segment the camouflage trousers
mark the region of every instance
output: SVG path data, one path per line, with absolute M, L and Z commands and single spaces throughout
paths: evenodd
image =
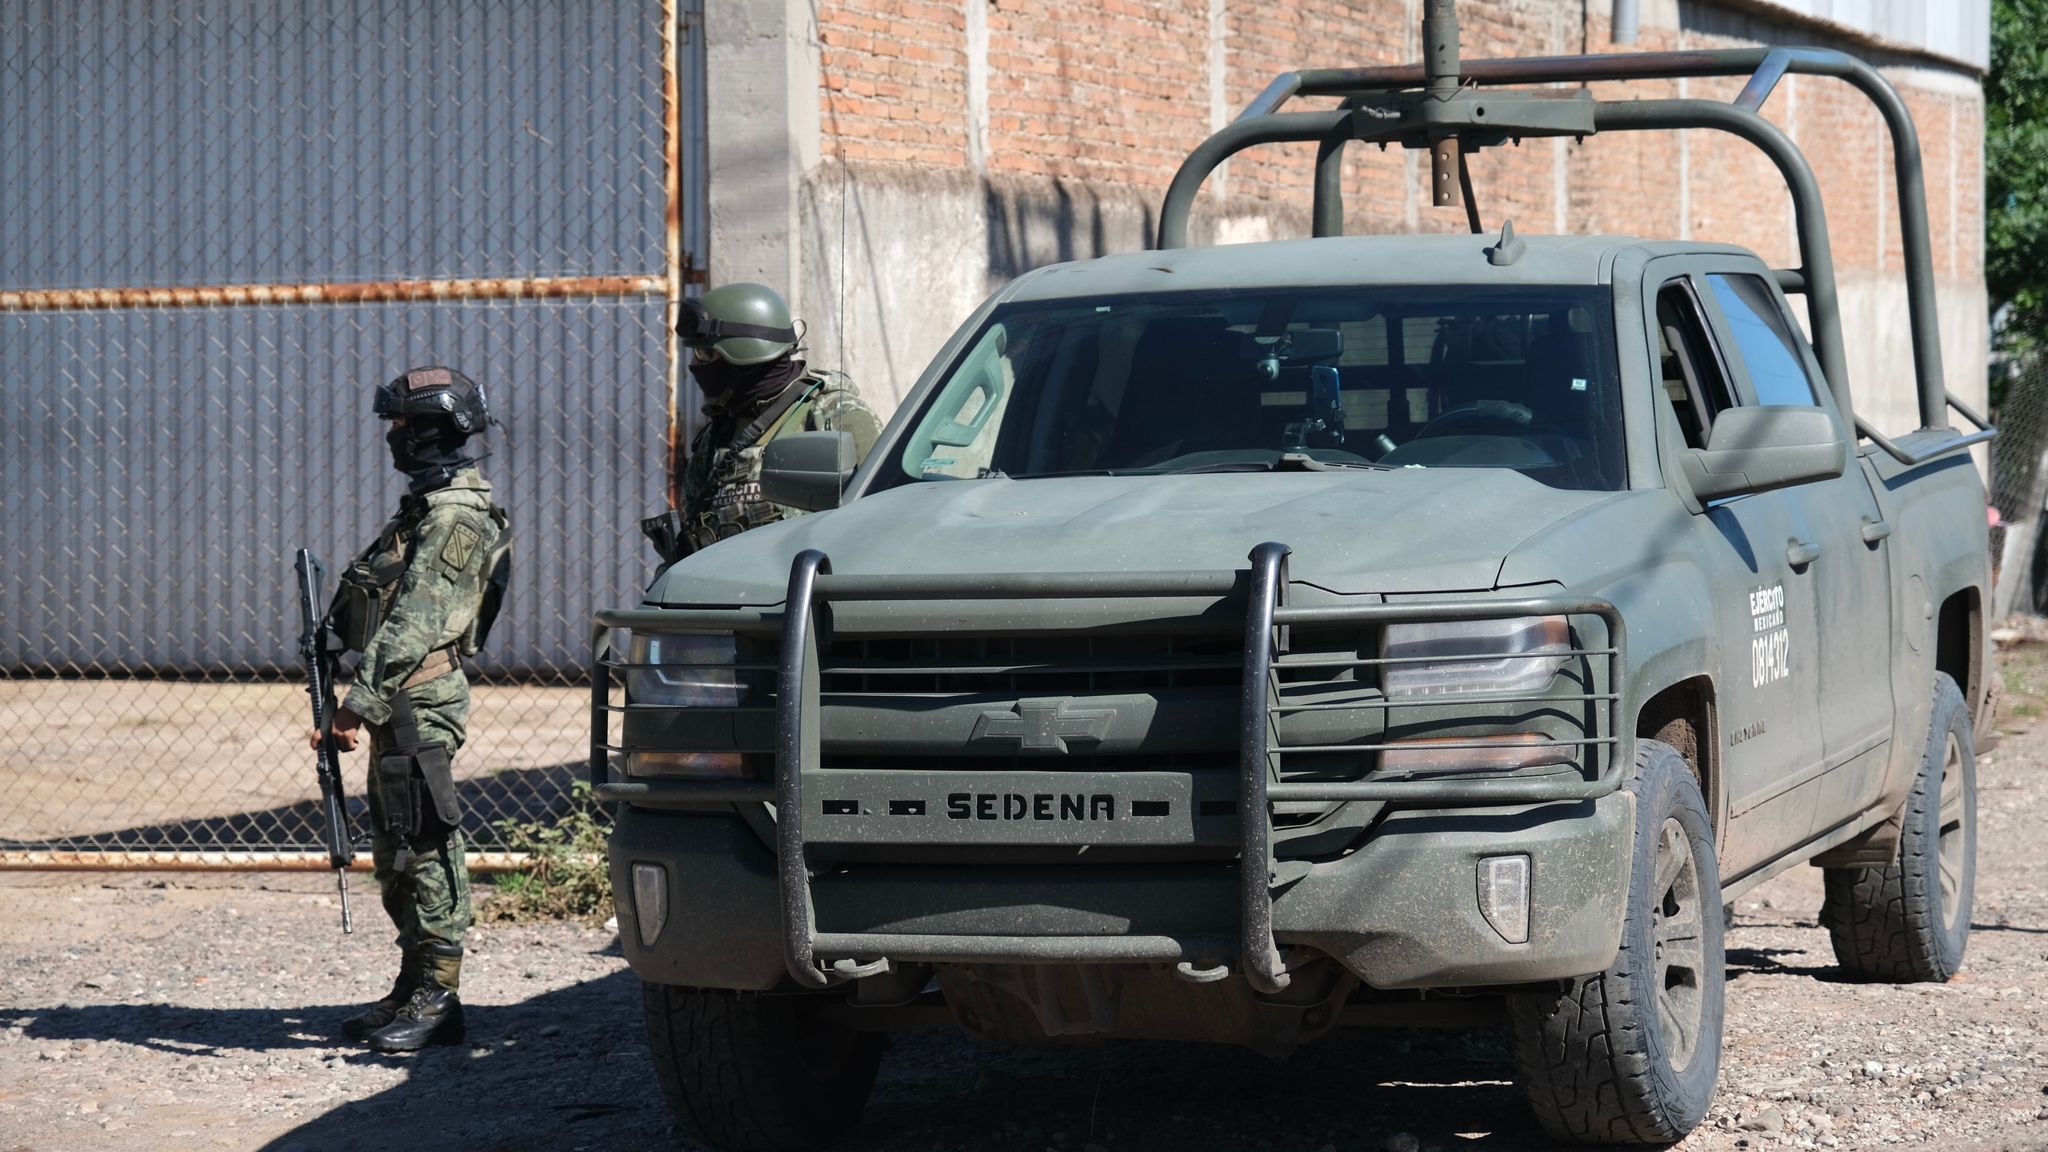
M 421 943 L 460 944 L 473 917 L 463 837 L 459 829 L 411 838 L 412 859 L 402 872 L 395 867 L 398 845 L 385 832 L 382 808 L 373 772 L 383 749 L 396 743 L 388 726 L 372 725 L 369 729 L 372 779 L 366 789 L 370 806 L 374 873 L 385 909 L 397 930 L 397 945 L 408 950 Z M 452 756 L 465 740 L 470 698 L 467 677 L 458 671 L 408 689 L 421 739 L 445 745 Z

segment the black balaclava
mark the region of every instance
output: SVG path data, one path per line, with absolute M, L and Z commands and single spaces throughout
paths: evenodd
M 805 362 L 787 356 L 757 365 L 736 365 L 720 358 L 692 364 L 689 370 L 705 395 L 705 411 L 717 413 L 747 413 L 764 405 L 782 393 L 803 371 Z
M 394 467 L 409 477 L 411 494 L 420 495 L 445 486 L 451 482 L 456 472 L 475 463 L 477 458 L 465 451 L 469 436 L 456 430 L 452 423 L 443 420 L 412 417 L 403 428 L 393 424 L 384 434 Z

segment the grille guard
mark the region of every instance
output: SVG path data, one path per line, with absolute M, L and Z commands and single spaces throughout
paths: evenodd
M 717 803 L 774 804 L 785 967 L 799 986 L 815 989 L 887 971 L 893 962 L 1164 962 L 1206 979 L 1223 975 L 1213 959 L 1234 953 L 1252 987 L 1269 994 L 1287 987 L 1290 979 L 1273 934 L 1272 803 L 1374 801 L 1451 807 L 1594 800 L 1617 790 L 1634 755 L 1620 691 L 1626 648 L 1624 621 L 1613 603 L 1596 597 L 1469 598 L 1311 607 L 1285 607 L 1287 546 L 1268 541 L 1250 552 L 1239 731 L 1240 922 L 1234 941 L 1227 936 L 947 936 L 817 931 L 806 849 L 803 785 L 822 771 L 818 608 L 835 601 L 1117 598 L 1232 595 L 1247 584 L 1244 571 L 934 576 L 833 575 L 825 553 L 809 549 L 794 558 L 783 611 L 639 609 L 600 612 L 593 637 L 591 779 L 599 799 L 658 808 Z M 1592 676 L 1580 695 L 1562 698 L 1543 693 L 1472 696 L 1464 704 L 1583 702 L 1592 706 L 1593 725 L 1578 738 L 1565 740 L 1601 765 L 1596 775 L 1287 782 L 1279 779 L 1279 757 L 1291 752 L 1378 752 L 1386 743 L 1281 747 L 1275 737 L 1275 716 L 1291 707 L 1280 702 L 1274 662 L 1279 630 L 1289 627 L 1495 619 L 1530 615 L 1596 616 L 1606 625 L 1605 647 L 1573 646 L 1566 658 L 1605 662 L 1606 676 Z M 615 672 L 636 667 L 608 651 L 612 628 L 709 629 L 780 639 L 775 674 L 773 749 L 745 749 L 774 756 L 774 780 L 611 781 L 610 755 L 628 748 L 608 742 L 610 715 L 632 710 L 608 700 Z M 1444 705 L 1444 696 L 1419 696 L 1354 704 L 1387 710 Z M 1320 666 L 1370 669 L 1391 662 L 1386 656 L 1316 662 Z

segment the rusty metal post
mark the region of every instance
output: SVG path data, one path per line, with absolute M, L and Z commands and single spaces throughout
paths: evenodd
M 1459 28 L 1455 12 L 1455 0 L 1427 0 L 1422 21 L 1423 62 L 1427 98 L 1446 101 L 1456 94 L 1460 86 L 1460 61 Z M 1460 143 L 1455 134 L 1445 133 L 1431 139 L 1431 192 L 1433 205 L 1437 207 L 1456 207 L 1460 196 L 1459 169 L 1461 156 Z
M 670 508 L 680 508 L 687 453 L 686 416 L 681 403 L 684 354 L 676 328 L 686 280 L 682 230 L 682 98 L 680 72 L 680 25 L 676 0 L 662 0 L 663 87 L 664 225 L 666 268 L 665 348 L 668 359 L 666 380 L 667 460 L 667 498 Z
M 651 295 L 666 291 L 661 277 L 639 275 L 497 279 L 440 279 L 158 287 L 89 288 L 0 291 L 0 312 L 281 305 L 347 304 L 491 300 L 520 300 Z
M 325 853 L 161 848 L 155 849 L 63 850 L 27 849 L 0 849 L 0 871 L 22 870 L 96 872 L 100 871 L 327 872 L 331 866 Z M 529 854 L 519 852 L 468 852 L 465 858 L 470 873 L 489 873 L 517 870 L 530 864 Z M 361 855 L 349 866 L 349 872 L 366 873 L 373 871 L 373 861 Z

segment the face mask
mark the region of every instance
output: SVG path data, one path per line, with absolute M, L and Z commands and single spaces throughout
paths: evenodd
M 722 400 L 736 388 L 744 383 L 745 370 L 720 358 L 691 363 L 689 371 L 708 400 Z
M 402 472 L 410 472 L 414 466 L 411 450 L 411 441 L 408 428 L 403 428 L 394 424 L 387 429 L 384 438 L 390 453 L 394 468 Z
M 395 468 L 410 477 L 413 492 L 422 493 L 446 485 L 461 468 L 476 462 L 466 451 L 468 437 L 437 421 L 415 421 L 402 428 L 394 425 L 386 431 L 385 438 Z
M 740 366 L 718 359 L 692 364 L 690 371 L 704 393 L 707 409 L 716 408 L 731 411 L 745 411 L 766 404 L 782 393 L 803 372 L 804 362 L 788 357 L 758 365 Z

